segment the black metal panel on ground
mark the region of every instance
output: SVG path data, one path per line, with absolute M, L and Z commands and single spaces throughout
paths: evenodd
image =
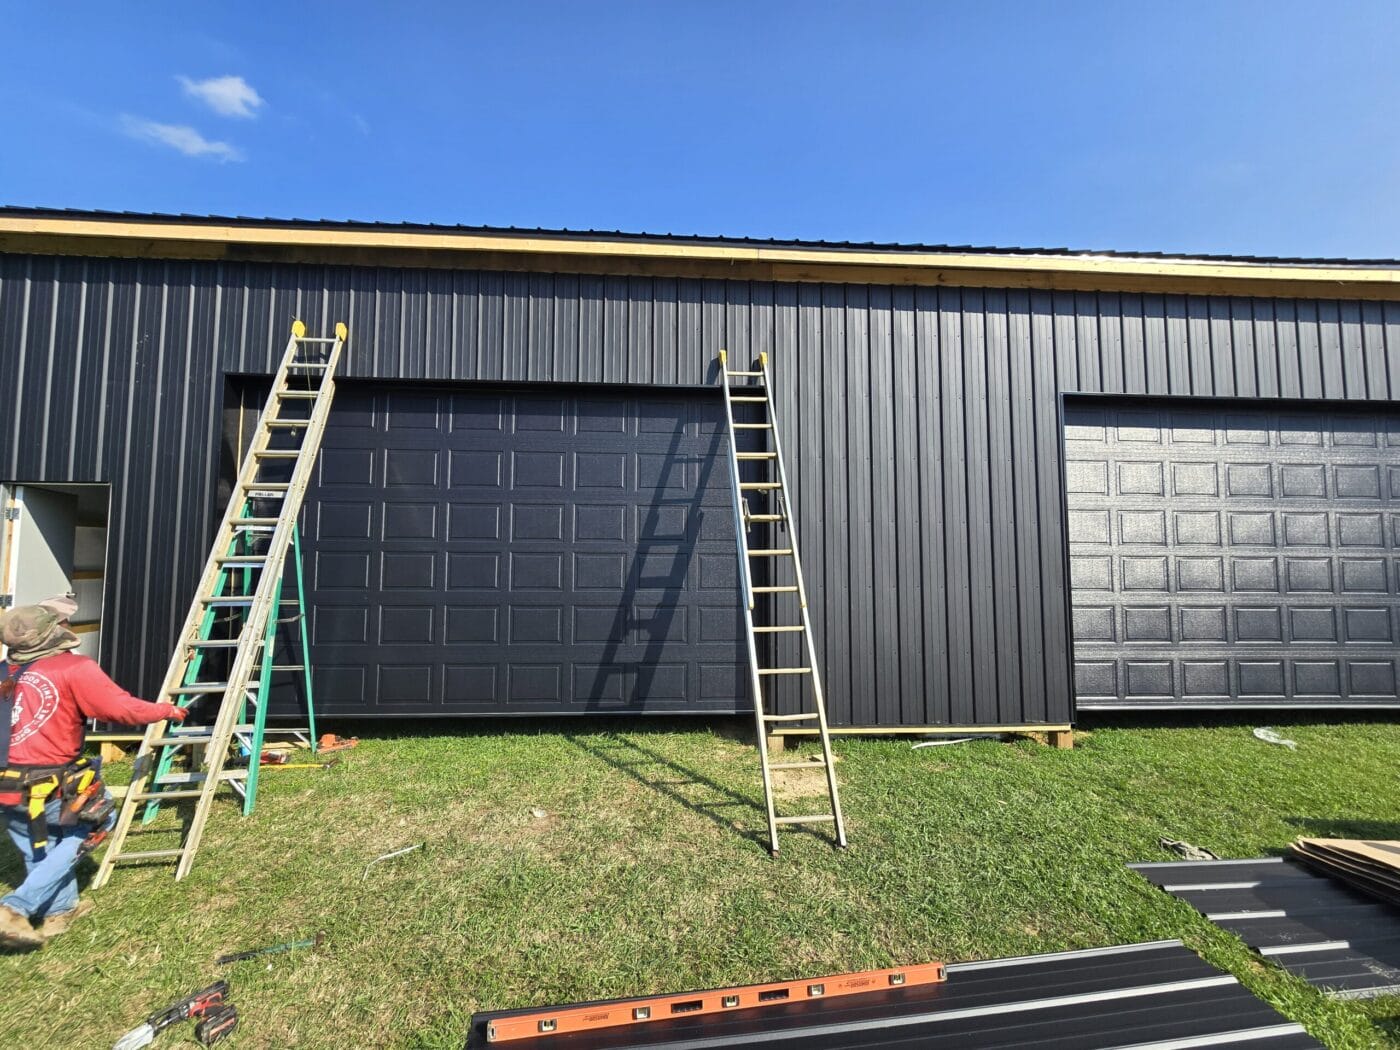
M 949 965 L 947 983 L 692 1018 L 684 1017 L 637 1026 L 489 1044 L 484 1036 L 488 1021 L 524 1011 L 494 1012 L 474 1015 L 467 1047 L 504 1046 L 522 1050 L 604 1050 L 651 1047 L 679 1050 L 759 1044 L 776 1050 L 807 1048 L 1001 1048 L 1038 1047 L 1059 1050 L 1209 1046 L 1222 1043 L 1275 1050 L 1321 1046 L 1303 1031 L 1175 940 L 986 962 Z
M 1393 706 L 1400 703 L 1397 645 L 1400 626 L 1400 417 L 1337 408 L 1168 405 L 1162 402 L 1071 403 L 1064 412 L 1077 701 L 1080 708 L 1180 706 Z
M 1400 993 L 1400 911 L 1290 859 L 1263 858 L 1255 860 L 1147 863 L 1128 865 L 1149 881 L 1191 905 L 1217 925 L 1239 936 L 1247 945 L 1280 966 L 1338 997 L 1355 998 Z
M 1071 713 L 1058 394 L 1075 392 L 1194 397 L 1323 398 L 1387 403 L 1400 394 L 1400 304 L 572 275 L 230 262 L 153 261 L 0 254 L 0 394 L 9 440 L 0 446 L 0 480 L 112 483 L 113 514 L 103 638 L 105 665 L 125 687 L 147 694 L 157 688 L 221 508 L 214 497 L 220 449 L 220 402 L 228 374 L 270 374 L 295 316 L 320 333 L 348 321 L 347 375 L 388 380 L 701 385 L 714 382 L 715 352 L 728 347 L 737 362 L 770 351 L 814 621 L 833 723 L 840 725 L 1065 723 Z
M 392 715 L 627 711 L 725 711 L 748 709 L 736 579 L 736 548 L 721 401 L 712 394 L 561 387 L 546 391 L 475 387 L 443 389 L 346 383 L 338 394 L 307 506 L 307 561 L 318 708 L 328 713 Z

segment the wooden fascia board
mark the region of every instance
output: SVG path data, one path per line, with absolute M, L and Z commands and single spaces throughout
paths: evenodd
M 949 252 L 898 252 L 620 240 L 442 231 L 432 232 L 19 217 L 0 217 L 0 252 L 110 257 L 163 258 L 495 269 L 541 272 L 728 278 L 804 282 L 861 283 L 1223 295 L 1400 300 L 1400 268 L 1298 264 L 1243 263 L 1102 256 L 1005 255 Z

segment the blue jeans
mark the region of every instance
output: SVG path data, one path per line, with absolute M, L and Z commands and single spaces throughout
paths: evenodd
M 75 867 L 78 861 L 78 851 L 84 839 L 96 829 L 96 825 L 81 822 L 65 828 L 58 825 L 61 807 L 60 800 L 51 799 L 45 809 L 50 831 L 44 860 L 35 862 L 29 832 L 29 819 L 25 805 L 0 807 L 10 838 L 25 860 L 26 877 L 14 891 L 0 899 L 0 904 L 29 917 L 36 922 L 49 916 L 63 914 L 77 907 L 79 894 Z M 115 811 L 105 825 L 109 828 L 115 824 Z

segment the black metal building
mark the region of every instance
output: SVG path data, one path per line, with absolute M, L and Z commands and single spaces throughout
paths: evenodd
M 319 708 L 342 714 L 400 716 L 618 711 L 715 712 L 747 709 L 716 353 L 771 354 L 833 724 L 848 727 L 1068 726 L 1078 706 L 1398 706 L 1396 644 L 1400 631 L 1400 382 L 1400 269 L 1391 262 L 1199 259 L 120 215 L 0 209 L 0 480 L 13 487 L 110 486 L 99 649 L 106 667 L 133 691 L 155 690 L 205 554 L 238 449 L 238 424 L 277 361 L 294 317 L 323 332 L 342 319 L 350 328 L 341 387 L 305 516 Z

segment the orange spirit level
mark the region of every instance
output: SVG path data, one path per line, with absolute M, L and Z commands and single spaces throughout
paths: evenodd
M 800 980 L 557 1007 L 497 1018 L 488 1023 L 486 1035 L 489 1042 L 503 1042 L 526 1038 L 661 1021 L 685 1015 L 692 1016 L 871 992 L 894 987 L 910 987 L 944 982 L 944 964 L 935 962 L 906 967 L 874 970 Z

